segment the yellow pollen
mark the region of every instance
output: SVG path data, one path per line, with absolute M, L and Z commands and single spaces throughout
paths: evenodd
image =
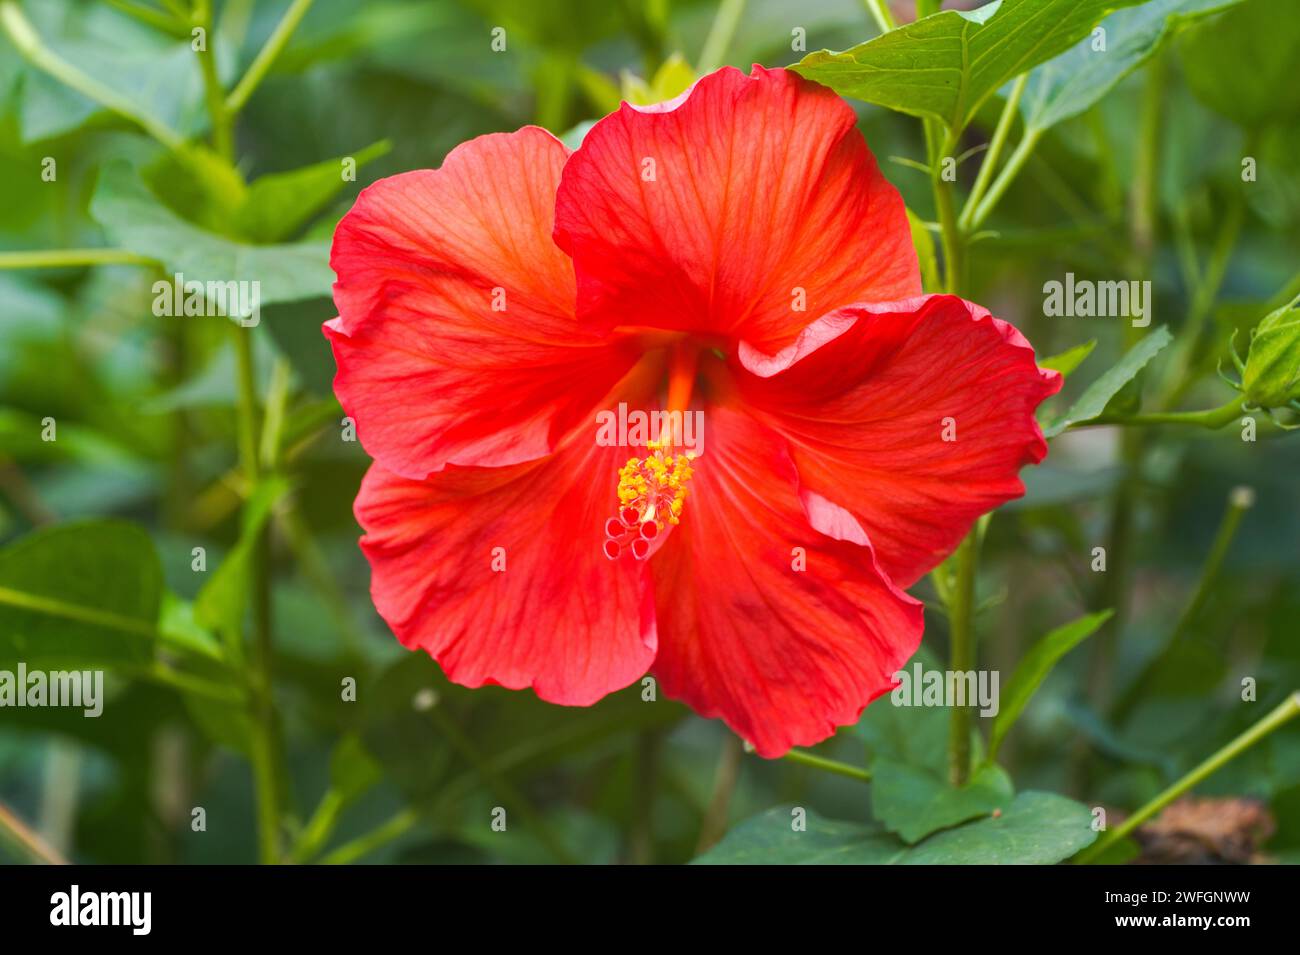
M 688 490 L 687 485 L 693 473 L 692 462 L 695 456 L 690 452 L 676 454 L 666 453 L 667 442 L 648 441 L 646 446 L 649 453 L 645 458 L 633 457 L 620 469 L 617 495 L 621 506 L 634 508 L 642 520 L 652 520 L 662 513 L 669 524 L 678 524 Z

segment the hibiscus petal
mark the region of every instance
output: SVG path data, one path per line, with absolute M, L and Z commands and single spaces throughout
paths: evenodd
M 831 91 L 787 71 L 755 67 L 749 77 L 730 67 L 706 76 L 675 102 L 639 109 L 626 104 L 592 128 L 564 170 L 557 198 L 555 240 L 573 256 L 578 276 L 578 316 L 599 330 L 619 325 L 658 327 L 743 339 L 768 352 L 788 344 L 811 319 L 851 301 L 896 299 L 920 293 L 919 271 L 902 199 L 881 173 L 856 128 L 853 110 Z
M 438 661 L 451 681 L 471 687 L 494 683 L 514 689 L 531 686 L 542 700 L 566 705 L 588 705 L 644 675 L 653 660 L 657 642 L 647 564 L 628 560 L 611 561 L 603 555 L 604 524 L 613 509 L 618 467 L 626 460 L 625 450 L 576 439 L 549 458 L 504 468 L 449 468 L 420 482 L 401 478 L 375 464 L 367 474 L 356 502 L 356 517 L 367 533 L 360 542 L 372 569 L 371 593 L 376 607 L 404 646 L 423 649 Z
M 1031 346 L 1013 326 L 991 317 L 987 311 L 953 296 L 939 295 L 883 304 L 849 306 L 818 321 L 784 351 L 770 358 L 742 345 L 739 359 L 754 375 L 739 374 L 743 394 L 760 412 L 761 419 L 787 437 L 802 484 L 845 507 L 865 529 L 882 568 L 898 585 L 909 586 L 953 550 L 980 515 L 1025 492 L 1018 473 L 1024 465 L 1041 461 L 1048 450 L 1034 415 L 1036 406 L 1060 389 L 1061 375 L 1037 368 Z
M 451 463 L 486 466 L 515 464 L 546 455 L 630 367 L 635 355 L 580 331 L 573 314 L 574 280 L 572 264 L 551 239 L 555 191 L 569 151 L 547 132 L 530 126 L 515 133 L 483 136 L 453 149 L 439 170 L 421 170 L 381 180 L 365 190 L 336 230 L 330 263 L 339 277 L 333 289 L 339 317 L 325 325 L 339 367 L 334 389 L 367 451 L 387 469 L 416 480 Z
M 784 440 L 739 411 L 715 405 L 706 412 L 710 438 L 696 469 L 682 521 L 651 563 L 654 572 L 660 647 L 653 670 L 666 694 L 683 700 L 705 717 L 720 717 L 763 756 L 777 757 L 793 746 L 814 744 L 856 720 L 866 704 L 892 687 L 894 674 L 919 646 L 923 624 L 921 604 L 893 586 L 878 569 L 865 538 L 846 513 L 813 494 L 801 495 Z M 814 530 L 808 516 L 822 514 L 836 538 Z

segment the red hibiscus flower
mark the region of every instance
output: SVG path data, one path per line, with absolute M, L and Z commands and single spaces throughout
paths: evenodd
M 755 67 L 750 76 L 729 68 L 705 77 L 676 101 L 647 109 L 625 105 L 595 125 L 573 154 L 541 128 L 484 136 L 454 149 L 440 169 L 397 175 L 368 187 L 337 229 L 332 252 L 338 317 L 325 325 L 338 365 L 335 390 L 373 461 L 355 503 L 376 606 L 403 644 L 428 651 L 458 684 L 533 688 L 544 701 L 585 706 L 653 671 L 663 692 L 728 725 L 766 757 L 825 739 L 887 689 L 922 637 L 922 605 L 902 591 L 951 552 L 979 515 L 1024 492 L 1017 471 L 1047 453 L 1033 410 L 1060 386 L 1059 375 L 1037 368 L 1031 347 L 1014 328 L 955 296 L 923 296 L 902 199 L 879 170 L 843 100 L 790 72 Z M 676 425 L 648 444 L 598 441 L 597 415 L 619 408 L 703 414 L 705 438 L 692 458 Z

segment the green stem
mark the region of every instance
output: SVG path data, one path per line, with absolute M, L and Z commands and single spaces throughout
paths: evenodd
M 956 145 L 953 136 L 949 134 L 931 161 L 931 180 L 940 228 L 944 260 L 945 292 L 956 295 L 964 285 L 964 234 L 958 222 L 954 197 L 955 183 L 943 177 L 943 159 L 951 155 Z
M 0 269 L 57 268 L 124 264 L 148 266 L 159 266 L 156 260 L 120 249 L 87 248 L 82 249 L 0 252 Z
M 215 32 L 212 27 L 212 0 L 197 0 L 193 21 L 204 32 L 204 49 L 197 52 L 204 85 L 206 101 L 212 127 L 213 146 L 216 152 L 229 163 L 234 159 L 232 119 L 225 105 L 224 95 L 217 72 L 215 50 Z
M 1129 415 L 1117 414 L 1105 415 L 1072 425 L 1066 430 L 1072 430 L 1103 425 L 1137 426 L 1159 424 L 1171 424 L 1197 426 L 1213 430 L 1221 428 L 1234 421 L 1244 409 L 1247 400 L 1243 395 L 1218 408 L 1200 411 L 1138 413 Z
M 952 672 L 963 672 L 973 670 L 976 662 L 974 619 L 975 585 L 978 562 L 978 531 L 973 528 L 959 546 L 955 554 L 956 568 L 956 581 L 950 593 L 948 612 L 950 628 L 950 644 L 949 667 Z M 950 780 L 953 786 L 963 786 L 969 778 L 971 766 L 972 709 L 965 706 L 954 706 L 950 718 L 949 752 L 948 767 Z
M 724 64 L 727 52 L 746 5 L 745 0 L 722 0 L 700 54 L 697 66 L 698 73 L 702 75 L 713 72 Z
M 9 37 L 21 55 L 36 67 L 113 112 L 135 123 L 169 149 L 177 151 L 183 144 L 182 137 L 167 126 L 139 110 L 130 100 L 79 69 L 55 53 L 45 45 L 15 0 L 0 0 L 0 27 Z
M 886 0 L 864 0 L 865 5 L 879 28 L 882 34 L 895 29 L 896 24 Z
M 252 754 L 259 826 L 259 856 L 264 865 L 281 862 L 280 809 L 283 803 L 281 757 L 273 695 L 269 535 L 264 526 L 253 541 L 253 557 L 249 577 L 252 584 L 252 618 L 253 624 L 250 710 L 253 726 Z M 238 424 L 241 465 L 246 486 L 251 491 L 262 475 L 258 453 L 257 392 L 250 330 L 231 323 L 238 368 L 239 399 Z
M 1028 72 L 1019 76 L 1014 83 L 999 119 L 988 149 L 959 219 L 959 224 L 965 232 L 972 228 L 975 212 L 993 177 L 997 164 L 1018 111 L 1020 102 L 1027 84 Z
M 308 862 L 316 856 L 334 831 L 341 813 L 348 806 L 348 801 L 340 791 L 331 787 L 324 793 L 316 810 L 304 828 L 291 853 L 291 861 L 298 863 Z
M 872 774 L 867 770 L 818 756 L 802 750 L 792 749 L 781 758 L 791 762 L 865 782 L 869 782 Z
M 968 229 L 974 230 L 980 227 L 990 215 L 1032 154 L 1042 135 L 1042 131 L 1035 128 L 1028 128 L 1025 132 L 1017 146 L 1010 155 L 1006 163 L 971 214 L 968 220 Z
M 243 76 L 225 100 L 225 111 L 232 117 L 239 113 L 269 71 L 274 61 L 282 51 L 312 4 L 313 0 L 294 0 Z
M 418 814 L 413 810 L 408 809 L 399 813 L 372 831 L 335 849 L 321 859 L 322 864 L 333 865 L 348 864 L 368 854 L 378 848 L 400 837 L 414 827 L 419 820 Z
M 1266 716 L 1203 762 L 1182 778 L 1128 817 L 1119 827 L 1107 831 L 1103 837 L 1076 857 L 1076 863 L 1087 863 L 1097 858 L 1109 847 L 1124 838 L 1183 794 L 1216 772 L 1237 756 L 1300 714 L 1300 691 L 1293 691 L 1286 700 Z

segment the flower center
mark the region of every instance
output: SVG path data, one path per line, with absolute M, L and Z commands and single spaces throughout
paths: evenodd
M 630 550 L 635 559 L 642 560 L 649 554 L 650 542 L 658 536 L 665 524 L 678 525 L 688 492 L 687 485 L 693 473 L 693 452 L 671 453 L 671 442 L 649 440 L 647 444 L 647 457 L 633 457 L 620 469 L 617 493 L 620 507 L 618 515 L 606 521 L 604 551 L 609 560 L 617 559 L 624 550 Z
M 693 473 L 694 452 L 674 451 L 683 439 L 676 426 L 689 411 L 690 399 L 698 362 L 698 348 L 681 342 L 673 348 L 669 362 L 667 403 L 672 423 L 663 435 L 646 441 L 646 457 L 631 457 L 620 470 L 617 491 L 619 512 L 605 522 L 604 554 L 613 561 L 626 550 L 638 561 L 649 557 L 651 544 L 668 525 L 678 525 L 688 492 L 687 485 Z

